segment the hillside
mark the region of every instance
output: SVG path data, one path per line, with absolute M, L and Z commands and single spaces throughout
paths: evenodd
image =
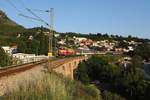
M 6 34 L 9 33 L 16 33 L 16 32 L 24 30 L 24 27 L 20 25 L 19 25 L 8 17 L 7 16 L 1 9 L 0 12 L 0 33 Z
M 13 26 L 17 26 L 17 24 L 13 21 L 8 18 L 4 12 L 0 10 L 0 25 L 6 25 Z

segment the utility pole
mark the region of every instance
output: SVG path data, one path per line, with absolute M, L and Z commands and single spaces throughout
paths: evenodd
M 29 19 L 36 20 L 42 22 L 49 27 L 49 31 L 48 38 L 49 36 L 48 50 L 48 56 L 49 58 L 53 57 L 53 52 L 54 54 L 53 50 L 53 46 L 52 41 L 53 43 L 53 39 L 54 33 L 53 35 L 54 29 L 53 30 L 54 22 L 54 8 L 50 8 L 50 9 L 45 11 L 41 10 L 37 10 L 40 11 L 49 13 L 50 19 L 50 24 L 49 24 L 42 19 L 34 13 L 31 9 L 27 9 L 27 11 L 31 13 L 32 15 L 36 17 L 36 18 L 24 15 L 25 14 L 18 14 L 21 16 Z
M 51 57 L 53 56 L 53 42 L 52 44 L 53 40 L 54 33 L 53 35 L 54 28 L 53 30 L 54 22 L 54 8 L 52 8 L 48 11 L 46 12 L 49 12 L 50 18 L 50 22 L 49 29 L 50 27 L 49 31 L 50 29 L 49 36 L 49 45 L 48 56 Z

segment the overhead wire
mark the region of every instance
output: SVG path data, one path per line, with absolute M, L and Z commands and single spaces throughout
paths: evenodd
M 17 15 L 30 19 L 30 21 L 34 22 L 32 21 L 35 20 L 40 21 L 38 19 L 27 16 L 26 15 L 22 13 L 22 11 L 18 9 L 16 5 L 13 5 L 15 4 L 10 1 L 12 0 L 5 0 L 16 10 L 19 14 Z M 32 19 L 34 20 L 31 20 Z
M 21 5 L 23 5 L 27 11 L 31 13 L 34 17 L 26 16 L 28 15 L 23 14 L 21 10 L 20 11 L 14 3 L 13 4 L 11 0 L 6 0 L 19 14 L 18 15 L 23 17 L 26 18 L 31 19 L 32 23 L 33 21 L 34 20 L 39 21 L 44 23 L 45 25 L 49 26 L 49 24 L 41 18 L 35 14 L 35 13 L 25 6 L 25 5 L 22 0 L 17 0 L 21 2 Z M 35 17 L 37 18 L 34 18 Z
M 12 0 L 6 0 L 17 12 L 21 13 L 21 11 L 10 1 Z
M 40 21 L 44 23 L 45 25 L 50 26 L 47 22 L 40 17 L 30 9 L 26 6 L 22 0 L 17 0 L 21 2 L 20 3 L 24 6 L 25 10 L 26 10 L 35 17 L 37 18 L 34 18 L 39 20 L 37 21 Z
M 26 5 L 25 4 L 22 0 L 18 0 L 19 3 L 20 1 L 21 5 L 23 5 L 26 9 Z
M 26 9 L 27 11 L 31 13 L 34 17 L 38 18 L 39 20 L 40 21 L 47 25 L 48 27 L 49 25 L 49 24 L 41 18 L 34 13 L 31 9 L 27 8 Z
M 20 2 L 24 6 L 25 10 L 27 10 L 30 14 L 32 14 L 32 16 L 36 17 L 36 18 L 30 17 L 30 16 L 27 16 L 21 13 L 21 11 L 10 0 L 7 0 L 11 4 L 11 6 L 13 6 L 20 13 L 20 16 L 26 17 L 24 18 L 33 19 L 42 22 L 46 25 L 51 28 L 50 30 L 52 30 L 52 27 L 53 25 L 50 25 L 30 9 L 28 7 L 27 8 L 23 1 L 22 0 L 19 0 L 19 1 L 22 1 Z M 51 9 L 51 11 L 50 10 L 48 10 L 44 12 L 51 12 L 51 16 L 53 15 L 51 11 L 53 11 L 53 9 Z M 50 46 L 50 42 L 51 42 L 51 44 L 52 44 L 52 38 L 51 39 L 49 39 L 49 46 Z M 49 51 L 51 51 L 52 52 L 52 50 L 49 49 Z M 51 20 L 54 19 L 51 17 L 52 19 Z M 53 22 L 50 23 L 53 24 Z M 52 49 L 52 47 L 51 48 Z M 52 45 L 51 45 L 52 46 Z M 50 48 L 50 47 L 49 48 Z
M 33 17 L 28 16 L 23 14 L 19 14 L 19 16 L 20 16 L 31 19 L 38 21 L 40 21 L 40 20 Z
M 51 12 L 49 10 L 45 10 L 37 9 L 31 9 L 37 12 Z

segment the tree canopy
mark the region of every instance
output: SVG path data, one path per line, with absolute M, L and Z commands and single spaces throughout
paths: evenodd
M 144 74 L 142 68 L 142 61 L 140 57 L 135 56 L 129 64 L 125 67 L 124 65 L 116 63 L 116 61 L 110 59 L 114 59 L 116 57 L 114 56 L 93 56 L 86 61 L 80 63 L 74 74 L 75 74 L 75 79 L 79 80 L 84 83 L 87 84 L 89 84 L 97 80 L 100 82 L 99 85 L 100 89 L 104 89 L 102 90 L 107 91 L 120 95 L 125 98 L 131 100 L 136 100 L 134 99 L 141 100 L 146 100 L 150 97 L 147 95 L 148 89 L 150 87 L 149 83 L 144 79 Z
M 0 67 L 2 67 L 10 65 L 12 62 L 12 61 L 11 57 L 6 54 L 4 50 L 0 47 Z

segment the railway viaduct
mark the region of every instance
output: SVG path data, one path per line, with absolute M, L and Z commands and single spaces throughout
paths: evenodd
M 65 76 L 66 77 L 71 78 L 69 79 L 74 79 L 73 73 L 76 68 L 77 68 L 79 63 L 82 62 L 82 61 L 87 59 L 87 57 L 74 57 L 76 58 L 72 58 L 65 60 L 61 63 L 55 64 L 57 63 L 51 63 L 52 66 L 55 66 L 53 68 L 49 67 L 49 69 L 55 71 L 53 72 L 59 73 Z
M 69 78 L 73 79 L 73 76 L 74 68 L 75 70 L 78 66 L 79 62 L 80 62 L 87 59 L 87 57 L 74 57 L 70 58 L 65 58 L 52 61 L 48 62 L 46 60 L 38 62 L 31 63 L 27 64 L 20 65 L 7 67 L 3 69 L 0 69 L 0 96 L 4 95 L 9 90 L 17 89 L 18 88 L 18 84 L 26 84 L 26 82 L 33 81 L 31 80 L 42 78 L 45 73 L 45 71 L 49 71 L 47 70 L 53 71 L 57 73 L 59 73 Z

